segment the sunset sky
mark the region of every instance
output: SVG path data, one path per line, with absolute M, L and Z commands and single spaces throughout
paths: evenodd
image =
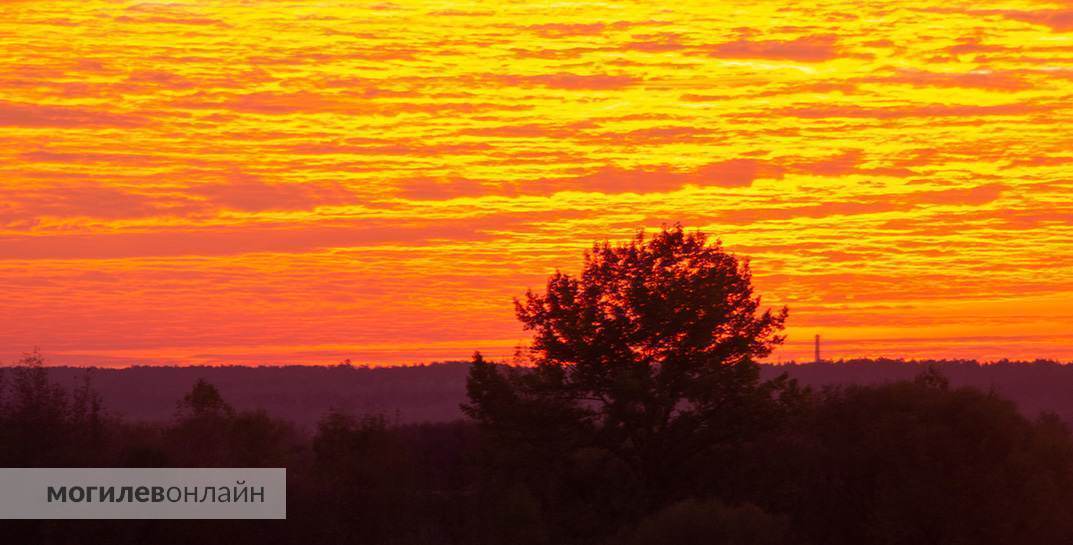
M 593 239 L 625 239 L 637 230 L 677 221 L 721 238 L 733 252 L 749 257 L 766 304 L 790 306 L 789 339 L 771 361 L 811 359 L 812 335 L 824 335 L 826 356 L 1073 358 L 1073 3 L 1007 2 L 379 2 L 185 1 L 161 2 L 2 2 L 0 16 L 0 359 L 7 363 L 37 345 L 55 363 L 336 363 L 344 358 L 377 364 L 464 358 L 475 349 L 503 358 L 527 338 L 514 319 L 511 299 L 542 283 L 556 268 L 575 273 Z

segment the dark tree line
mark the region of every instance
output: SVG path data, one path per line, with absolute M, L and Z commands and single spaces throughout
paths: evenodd
M 330 411 L 311 432 L 262 411 L 236 410 L 213 384 L 199 380 L 177 401 L 173 418 L 158 424 L 124 421 L 102 407 L 89 378 L 70 385 L 55 384 L 36 355 L 0 375 L 0 463 L 5 466 L 288 467 L 288 521 L 5 521 L 1 526 L 6 543 L 253 543 L 488 544 L 814 544 L 1056 544 L 1073 542 L 1073 434 L 1055 415 L 1029 419 L 995 392 L 953 386 L 933 367 L 910 380 L 822 389 L 805 388 L 785 376 L 762 376 L 756 362 L 780 342 L 786 310 L 765 311 L 752 289 L 749 266 L 700 235 L 675 228 L 621 246 L 595 245 L 579 277 L 555 274 L 543 293 L 531 293 L 516 304 L 519 317 L 535 338 L 521 365 L 495 364 L 476 355 L 470 369 L 465 421 L 403 425 L 381 415 Z
M 124 421 L 82 402 L 81 385 L 64 387 L 50 382 L 42 367 L 6 368 L 0 418 L 0 462 L 6 467 L 82 466 L 127 467 L 288 467 L 288 519 L 284 521 L 2 521 L 0 527 L 7 543 L 356 543 L 401 544 L 601 543 L 670 544 L 711 543 L 892 544 L 945 543 L 1069 543 L 1073 536 L 1073 437 L 1065 423 L 1054 417 L 1024 418 L 1011 403 L 994 394 L 970 388 L 950 388 L 933 374 L 917 380 L 807 392 L 782 420 L 739 439 L 722 441 L 694 460 L 664 457 L 662 471 L 675 476 L 674 485 L 642 513 L 633 502 L 642 491 L 631 468 L 589 441 L 552 435 L 527 437 L 532 446 L 490 435 L 473 421 L 420 425 L 393 425 L 385 417 L 327 414 L 313 433 L 296 432 L 289 423 L 261 413 L 230 410 L 211 384 L 194 384 L 169 424 L 156 425 Z
M 109 410 L 135 420 L 163 422 L 174 416 L 175 404 L 199 378 L 210 382 L 223 393 L 236 410 L 263 409 L 274 416 L 288 419 L 300 428 L 312 430 L 330 409 L 358 414 L 384 414 L 393 423 L 448 422 L 465 417 L 459 406 L 465 403 L 469 360 L 396 367 L 367 367 L 359 365 L 287 366 L 139 366 L 124 368 L 92 368 L 93 387 Z M 859 359 L 797 364 L 785 363 L 760 364 L 761 378 L 768 379 L 784 374 L 816 389 L 833 384 L 868 384 L 911 379 L 931 365 L 939 366 L 952 385 L 994 389 L 1017 403 L 1026 415 L 1053 412 L 1073 422 L 1073 397 L 1067 395 L 1073 388 L 1073 366 L 1046 360 L 987 363 L 959 360 Z M 65 386 L 80 382 L 88 369 L 50 364 L 49 377 Z

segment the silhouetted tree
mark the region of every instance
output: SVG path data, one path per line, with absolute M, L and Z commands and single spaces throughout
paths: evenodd
M 234 412 L 233 408 L 225 401 L 217 388 L 200 377 L 195 383 L 192 388 L 177 405 L 177 411 L 180 417 L 192 417 L 196 418 L 215 417 L 224 417 L 231 416 Z
M 815 543 L 838 544 L 874 543 L 891 544 L 948 543 L 952 544 L 1069 543 L 1073 536 L 1068 506 L 1073 502 L 1073 442 L 1066 427 L 1051 416 L 1033 423 L 1018 412 L 1013 403 L 996 395 L 969 388 L 950 388 L 943 374 L 931 367 L 915 380 L 872 386 L 853 386 L 829 391 L 818 406 L 808 433 L 813 443 L 784 453 L 782 463 L 798 466 L 796 526 Z
M 83 375 L 80 385 L 69 392 L 61 385 L 51 380 L 42 355 L 36 351 L 21 358 L 10 370 L 11 377 L 0 382 L 0 460 L 11 466 L 46 464 L 60 466 L 93 463 L 104 438 L 105 420 L 99 397 L 93 389 L 88 373 Z
M 559 272 L 552 275 L 543 294 L 529 292 L 523 301 L 516 301 L 517 317 L 534 335 L 530 369 L 503 369 L 475 356 L 467 387 L 470 403 L 463 408 L 495 440 L 507 459 L 526 460 L 531 471 L 552 471 L 558 479 L 541 474 L 532 479 L 535 487 L 562 486 L 588 505 L 574 505 L 566 516 L 575 518 L 589 508 L 594 513 L 568 523 L 588 527 L 580 532 L 600 532 L 602 510 L 629 516 L 645 513 L 689 492 L 690 467 L 700 462 L 713 446 L 743 438 L 774 423 L 781 409 L 801 392 L 784 377 L 762 382 L 756 362 L 781 342 L 787 309 L 761 311 L 761 299 L 754 294 L 749 266 L 700 232 L 688 233 L 679 226 L 663 229 L 649 239 L 642 233 L 626 245 L 597 244 L 587 253 L 581 274 L 575 277 Z
M 318 501 L 329 516 L 322 519 L 323 533 L 322 541 L 332 543 L 381 543 L 399 540 L 417 530 L 414 517 L 402 514 L 408 512 L 412 515 L 418 510 L 414 490 L 415 485 L 408 452 L 395 431 L 389 428 L 386 418 L 378 415 L 356 418 L 343 412 L 331 411 L 321 422 L 312 443 L 314 458 L 313 477 L 320 491 Z

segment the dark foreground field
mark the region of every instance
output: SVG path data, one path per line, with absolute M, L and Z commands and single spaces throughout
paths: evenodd
M 88 384 L 81 369 L 28 366 L 4 369 L 0 410 L 0 464 L 7 467 L 288 467 L 288 521 L 3 521 L 0 528 L 5 543 L 160 543 L 593 544 L 1018 544 L 1070 543 L 1073 538 L 1073 439 L 1065 422 L 1073 408 L 1064 395 L 1073 383 L 1073 369 L 1043 362 L 985 366 L 963 363 L 852 362 L 762 369 L 766 377 L 785 371 L 807 385 L 769 414 L 730 412 L 710 441 L 694 452 L 673 440 L 636 456 L 599 447 L 604 439 L 561 424 L 568 418 L 538 409 L 513 416 L 529 427 L 520 442 L 463 416 L 457 405 L 466 402 L 468 364 L 456 363 L 394 369 L 326 368 L 142 368 L 92 371 Z

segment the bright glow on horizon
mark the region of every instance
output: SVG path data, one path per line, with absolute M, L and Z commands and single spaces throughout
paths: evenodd
M 593 239 L 627 239 L 637 229 L 678 221 L 721 238 L 732 251 L 752 259 L 757 289 L 769 304 L 790 306 L 789 341 L 771 360 L 811 360 L 813 334 L 823 335 L 825 356 L 1073 358 L 1073 3 L 951 2 L 928 8 L 917 2 L 757 2 L 714 9 L 711 2 L 650 3 L 342 2 L 4 2 L 0 36 L 0 355 L 8 361 L 37 344 L 57 363 L 181 362 L 186 363 L 400 363 L 465 358 L 475 349 L 503 358 L 527 338 L 514 319 L 511 298 L 541 287 L 555 268 L 573 272 Z

